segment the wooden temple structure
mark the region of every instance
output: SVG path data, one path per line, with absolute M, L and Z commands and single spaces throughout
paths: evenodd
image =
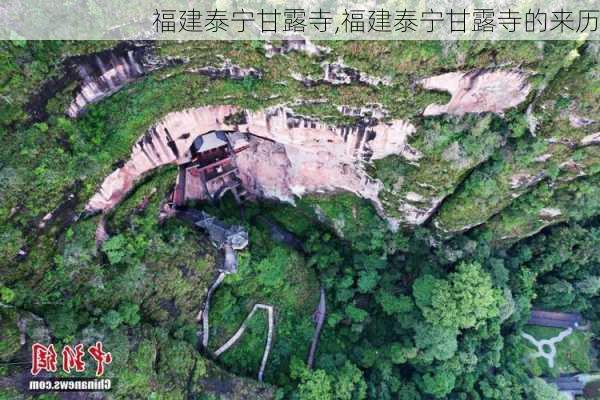
M 236 154 L 248 148 L 249 142 L 247 135 L 239 132 L 212 131 L 199 136 L 194 141 L 190 149 L 191 161 L 180 165 L 175 189 L 172 196 L 172 202 L 175 207 L 182 207 L 187 200 L 193 199 L 208 200 L 215 203 L 224 196 L 227 192 L 231 192 L 238 203 L 243 201 L 247 193 L 243 187 L 236 161 Z

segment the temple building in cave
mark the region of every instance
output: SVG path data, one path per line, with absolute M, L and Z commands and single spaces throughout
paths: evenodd
M 233 106 L 221 105 L 195 108 L 169 113 L 148 130 L 133 146 L 130 158 L 107 176 L 101 186 L 85 207 L 87 213 L 107 211 L 123 200 L 141 178 L 156 169 L 168 165 L 177 165 L 179 172 L 173 192 L 168 201 L 169 205 L 181 208 L 191 200 L 216 202 L 229 192 L 239 201 L 257 198 L 265 198 L 294 203 L 295 199 L 310 193 L 328 193 L 342 190 L 354 193 L 372 201 L 379 213 L 384 214 L 384 206 L 378 197 L 384 186 L 382 182 L 367 175 L 366 165 L 394 153 L 414 162 L 422 156 L 406 142 L 415 131 L 415 127 L 404 120 L 338 127 L 325 124 L 311 118 L 294 115 L 291 110 L 280 106 L 254 112 L 240 109 Z
M 238 203 L 244 200 L 247 193 L 242 184 L 236 162 L 236 154 L 249 147 L 249 135 L 239 132 L 213 131 L 199 136 L 194 140 L 190 148 L 191 160 L 179 166 L 179 171 L 175 188 L 172 197 L 173 206 L 179 207 L 184 205 L 186 201 L 194 199 L 215 202 L 222 198 L 227 192 L 231 192 Z

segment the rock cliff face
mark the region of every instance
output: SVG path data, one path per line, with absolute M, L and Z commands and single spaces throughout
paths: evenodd
M 262 76 L 262 72 L 254 68 L 243 68 L 234 64 L 229 60 L 224 60 L 220 66 L 209 66 L 198 68 L 189 68 L 187 72 L 194 73 L 210 77 L 212 79 L 222 79 L 241 80 L 248 78 L 260 79 Z
M 549 226 L 570 220 L 578 220 L 590 218 L 600 212 L 600 204 L 597 200 L 600 196 L 600 175 L 596 174 L 588 177 L 566 181 L 559 181 L 552 183 L 543 182 L 530 192 L 519 197 L 501 212 L 488 220 L 483 228 L 491 232 L 496 242 L 506 244 L 514 243 L 523 238 L 532 236 Z
M 583 146 L 596 145 L 600 145 L 600 131 L 595 133 L 587 136 L 582 139 L 580 143 L 582 147 Z
M 527 81 L 528 74 L 518 70 L 475 70 L 468 72 L 451 72 L 425 79 L 419 82 L 425 89 L 447 91 L 452 95 L 450 102 L 444 105 L 432 104 L 425 108 L 423 115 L 432 116 L 443 114 L 462 115 L 466 113 L 489 112 L 501 113 L 508 108 L 515 107 L 526 99 L 531 87 Z
M 113 94 L 127 84 L 132 82 L 150 72 L 171 62 L 172 61 L 160 60 L 153 55 L 151 49 L 143 45 L 127 45 L 86 56 L 74 57 L 69 60 L 70 68 L 74 69 L 81 83 L 76 90 L 73 100 L 66 111 L 67 115 L 74 118 L 80 115 L 87 106 Z
M 265 55 L 268 59 L 278 55 L 285 55 L 294 52 L 303 53 L 309 56 L 313 56 L 318 57 L 329 53 L 332 50 L 326 47 L 313 44 L 310 40 L 300 37 L 292 39 L 284 40 L 280 46 L 275 45 L 269 41 L 264 44 Z
M 377 124 L 372 126 L 362 125 L 343 127 L 328 126 L 316 120 L 297 116 L 284 107 L 277 107 L 257 112 L 244 112 L 232 106 L 211 106 L 170 113 L 148 131 L 134 146 L 130 159 L 120 168 L 107 177 L 97 193 L 91 198 L 86 207 L 90 212 L 110 209 L 122 199 L 140 177 L 158 167 L 168 164 L 183 164 L 191 160 L 190 148 L 195 138 L 202 134 L 213 131 L 237 131 L 250 134 L 252 138 L 249 149 L 239 154 L 237 159 L 241 177 L 250 193 L 255 196 L 279 199 L 285 201 L 293 201 L 293 196 L 309 193 L 346 190 L 371 200 L 381 209 L 378 199 L 381 183 L 369 177 L 362 166 L 374 159 L 380 159 L 392 154 L 400 155 L 409 160 L 416 160 L 421 156 L 407 144 L 408 137 L 416 130 L 411 124 L 401 120 Z
M 344 64 L 343 60 L 339 60 L 331 63 L 327 62 L 323 62 L 321 66 L 323 70 L 323 77 L 318 77 L 304 76 L 300 74 L 294 73 L 293 78 L 303 83 L 305 86 L 310 87 L 322 84 L 339 85 L 347 85 L 355 83 L 372 86 L 384 85 L 388 86 L 391 84 L 389 78 L 371 76 L 359 70 L 350 67 Z
M 503 145 L 503 138 L 495 133 L 481 138 L 486 144 L 471 155 L 456 141 L 443 151 L 440 160 L 423 154 L 408 144 L 408 138 L 417 130 L 411 123 L 401 120 L 382 123 L 377 119 L 385 116 L 385 109 L 374 107 L 378 118 L 363 118 L 361 123 L 351 126 L 328 126 L 315 119 L 295 115 L 286 107 L 275 107 L 256 112 L 247 112 L 231 106 L 210 106 L 168 114 L 139 140 L 134 147 L 130 160 L 106 178 L 99 190 L 90 200 L 86 208 L 90 212 L 108 210 L 118 203 L 141 176 L 162 165 L 187 163 L 191 160 L 190 147 L 194 139 L 202 134 L 213 131 L 237 131 L 250 134 L 249 149 L 239 154 L 237 160 L 241 180 L 251 196 L 294 202 L 295 196 L 341 190 L 349 191 L 372 201 L 380 214 L 386 216 L 393 226 L 398 224 L 419 225 L 427 221 L 468 171 L 485 161 L 495 149 Z M 420 83 L 427 89 L 446 90 L 452 93 L 452 100 L 446 105 L 429 104 L 424 111 L 425 115 L 491 112 L 499 113 L 524 101 L 530 90 L 526 74 L 518 71 L 480 70 L 466 73 L 453 72 L 424 80 Z M 415 176 L 400 177 L 404 183 L 385 188 L 380 181 L 369 176 L 365 171 L 364 165 L 391 155 L 398 155 L 413 166 Z M 303 78 L 304 84 L 346 84 L 359 83 L 376 86 L 385 82 L 348 68 L 340 63 L 324 65 L 326 77 L 318 80 Z M 431 175 L 427 180 L 417 179 L 420 171 L 429 170 L 431 162 L 442 163 L 449 171 L 443 175 Z M 202 73 L 210 72 L 231 79 L 232 65 L 228 64 L 221 68 L 203 69 Z M 367 110 L 342 107 L 341 113 L 353 115 Z M 251 70 L 249 77 L 258 71 Z

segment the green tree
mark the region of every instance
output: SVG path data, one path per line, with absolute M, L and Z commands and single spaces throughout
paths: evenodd
M 576 298 L 576 293 L 572 284 L 565 280 L 557 280 L 553 278 L 554 283 L 539 286 L 538 293 L 542 304 L 549 308 L 565 308 L 570 306 Z
M 299 400 L 334 400 L 333 393 L 332 379 L 325 371 L 320 369 L 313 371 L 309 370 L 303 362 L 297 358 L 293 358 L 290 364 L 290 376 L 294 379 L 299 379 L 300 381 L 296 390 L 296 398 Z
M 0 301 L 3 303 L 10 303 L 14 300 L 15 296 L 15 295 L 14 291 L 9 288 L 4 286 L 0 286 Z
M 428 275 L 416 280 L 413 286 L 413 292 L 417 305 L 421 310 L 426 320 L 434 325 L 438 325 L 448 328 L 461 329 L 477 327 L 486 319 L 498 317 L 503 298 L 501 291 L 492 287 L 491 277 L 484 271 L 479 263 L 461 263 L 458 267 L 456 272 L 449 274 L 448 280 L 438 279 Z
M 101 321 L 111 329 L 116 329 L 123 321 L 122 317 L 121 316 L 118 311 L 113 310 L 109 310 L 101 319 Z
M 403 295 L 395 295 L 384 289 L 379 289 L 376 293 L 375 297 L 377 302 L 380 304 L 384 312 L 389 315 L 407 313 L 411 312 L 414 308 L 414 304 L 412 300 L 409 296 Z
M 449 360 L 456 352 L 458 347 L 457 336 L 457 331 L 453 329 L 426 323 L 420 323 L 415 326 L 415 335 L 414 337 L 416 346 L 420 350 L 419 359 L 429 363 L 435 360 Z
M 106 254 L 109 260 L 110 264 L 114 265 L 119 263 L 126 257 L 127 253 L 125 248 L 127 241 L 124 235 L 120 234 L 112 237 L 103 243 L 102 249 Z
M 140 320 L 139 310 L 139 306 L 137 304 L 129 303 L 122 303 L 119 307 L 118 311 L 120 315 L 123 322 L 131 326 L 134 326 L 138 324 Z
M 530 382 L 527 392 L 529 393 L 527 397 L 533 400 L 566 400 L 569 398 L 558 391 L 556 387 L 547 383 L 541 378 L 533 378 Z
M 341 369 L 335 373 L 334 392 L 334 398 L 337 400 L 361 400 L 366 398 L 366 392 L 367 386 L 361 370 L 355 365 L 348 361 L 347 361 Z
M 585 295 L 590 296 L 598 296 L 600 293 L 600 276 L 589 276 L 576 283 L 576 287 L 579 292 Z
M 406 347 L 399 343 L 393 343 L 390 347 L 389 353 L 392 361 L 395 364 L 401 364 L 405 363 L 409 360 L 415 358 L 417 354 L 417 348 L 413 347 Z
M 368 293 L 372 291 L 378 283 L 379 277 L 378 273 L 372 270 L 370 271 L 362 271 L 359 278 L 358 283 L 358 288 L 361 293 Z
M 356 322 L 362 322 L 367 318 L 368 314 L 368 312 L 351 304 L 349 304 L 346 308 L 346 315 Z
M 419 391 L 413 382 L 409 382 L 407 383 L 403 383 L 398 392 L 398 400 L 420 400 L 421 398 Z
M 445 369 L 439 369 L 433 373 L 426 373 L 419 382 L 422 390 L 426 393 L 438 398 L 443 398 L 453 390 L 455 385 L 456 379 L 455 375 Z

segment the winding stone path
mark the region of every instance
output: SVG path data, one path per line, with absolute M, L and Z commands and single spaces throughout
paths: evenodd
M 274 327 L 273 307 L 271 305 L 259 304 L 255 304 L 251 311 L 243 322 L 240 327 L 229 340 L 213 353 L 217 357 L 226 351 L 238 341 L 246 330 L 248 322 L 254 315 L 257 310 L 262 309 L 267 310 L 268 324 L 268 328 L 267 339 L 258 375 L 258 379 L 261 383 L 263 380 L 264 372 L 272 344 L 272 338 Z
M 560 332 L 560 334 L 552 338 L 548 339 L 544 339 L 538 340 L 529 334 L 524 332 L 521 333 L 521 336 L 530 342 L 537 347 L 537 352 L 529 356 L 531 358 L 535 358 L 542 357 L 546 359 L 548 363 L 549 368 L 554 368 L 554 361 L 556 354 L 556 343 L 558 343 L 568 336 L 573 332 L 573 328 L 570 327 Z M 549 352 L 545 351 L 544 346 L 548 346 L 550 348 Z
M 218 357 L 232 347 L 241 337 L 245 331 L 249 320 L 253 317 L 257 310 L 264 310 L 267 312 L 268 326 L 267 338 L 260 367 L 258 374 L 258 381 L 263 382 L 264 373 L 272 345 L 274 326 L 274 314 L 273 307 L 270 305 L 256 303 L 251 311 L 231 338 L 214 352 L 215 357 Z M 215 291 L 221 284 L 227 274 L 226 272 L 220 272 L 218 276 L 209 289 L 203 306 L 197 316 L 196 320 L 202 323 L 202 347 L 208 349 L 209 333 L 209 319 L 210 301 Z
M 207 348 L 209 337 L 209 312 L 210 302 L 212 295 L 216 289 L 223 281 L 226 275 L 226 272 L 221 272 L 215 281 L 211 286 L 208 291 L 204 306 L 200 311 L 197 317 L 197 321 L 202 321 L 203 329 L 202 347 Z

